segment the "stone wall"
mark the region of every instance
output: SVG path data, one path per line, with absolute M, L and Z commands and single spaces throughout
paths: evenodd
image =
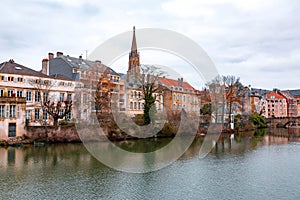
M 54 127 L 46 127 L 48 128 L 37 126 L 31 126 L 27 127 L 27 131 L 26 136 L 27 137 L 34 141 L 53 142 L 79 142 L 81 141 L 76 130 L 75 126 L 69 126 L 69 125 L 65 127 L 64 126 Z

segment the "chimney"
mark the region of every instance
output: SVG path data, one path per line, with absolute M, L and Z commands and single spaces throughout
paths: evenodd
M 45 58 L 42 60 L 42 73 L 46 75 L 49 75 L 49 59 Z
M 101 61 L 100 60 L 96 60 L 95 63 L 97 64 L 101 64 Z
M 9 63 L 14 63 L 14 61 L 15 60 L 11 59 L 10 58 Z
M 63 56 L 63 52 L 57 52 L 57 57 Z
M 181 85 L 182 88 L 183 86 L 183 78 L 180 79 Z
M 79 58 L 80 60 L 84 60 L 82 58 L 82 55 L 80 55 Z
M 50 52 L 48 54 L 48 59 L 50 60 L 54 58 L 54 54 Z

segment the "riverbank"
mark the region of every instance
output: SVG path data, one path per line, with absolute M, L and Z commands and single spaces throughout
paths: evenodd
M 35 144 L 39 145 L 43 144 L 62 143 L 80 143 L 82 142 L 74 125 L 65 127 L 64 126 L 54 127 L 47 127 L 46 129 L 43 127 L 28 127 L 27 130 L 29 134 L 21 136 L 4 139 L 0 140 L 0 146 L 20 146 L 26 144 Z M 113 132 L 102 137 L 107 137 L 111 141 L 116 141 L 135 140 L 142 139 L 140 138 L 134 137 L 123 132 Z M 255 129 L 241 129 L 237 130 L 227 129 L 222 129 L 222 135 L 224 136 L 234 134 L 241 132 L 250 131 Z M 172 138 L 176 135 L 173 133 L 168 134 L 160 132 L 152 138 Z M 199 128 L 197 132 L 196 137 L 204 137 L 207 133 L 207 129 L 203 128 Z

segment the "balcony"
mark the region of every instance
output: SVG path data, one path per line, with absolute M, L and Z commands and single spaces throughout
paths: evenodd
M 26 97 L 0 97 L 0 103 L 18 103 L 22 104 L 23 102 L 25 105 L 26 101 Z

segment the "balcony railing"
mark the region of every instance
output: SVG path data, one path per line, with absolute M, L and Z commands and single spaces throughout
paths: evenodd
M 26 101 L 26 97 L 0 97 L 0 103 L 24 103 L 25 105 Z

